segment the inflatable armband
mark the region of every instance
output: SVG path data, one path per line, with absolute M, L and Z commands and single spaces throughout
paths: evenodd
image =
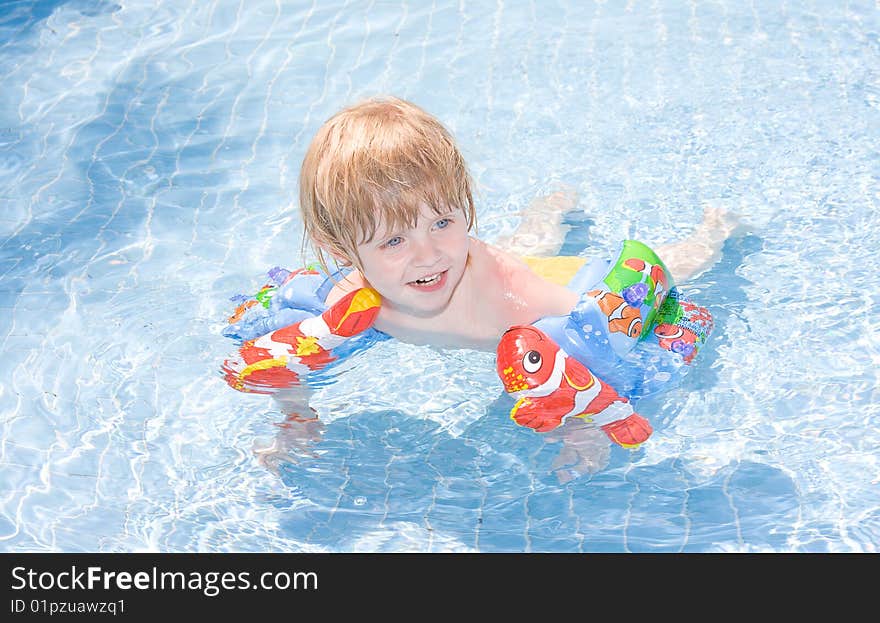
M 568 286 L 585 292 L 569 316 L 543 318 L 532 325 L 512 327 L 502 337 L 497 350 L 497 370 L 506 390 L 518 399 L 510 415 L 519 424 L 544 432 L 557 427 L 568 417 L 582 418 L 601 427 L 614 442 L 625 447 L 636 447 L 650 436 L 652 428 L 646 419 L 634 412 L 630 401 L 660 391 L 684 375 L 713 328 L 712 316 L 708 311 L 682 298 L 674 286 L 669 270 L 650 248 L 638 241 L 626 240 L 613 261 L 594 262 L 582 268 Z
M 281 269 L 270 270 L 270 281 L 252 297 L 234 297 L 241 303 L 229 319 L 230 324 L 224 332 L 226 336 L 242 340 L 236 357 L 224 361 L 222 368 L 226 382 L 239 392 L 270 393 L 279 389 L 298 385 L 307 373 L 319 370 L 338 358 L 340 347 L 354 337 L 367 335 L 381 307 L 381 296 L 372 288 L 361 288 L 349 293 L 328 309 L 323 301 L 329 288 L 326 276 L 311 268 L 291 272 Z

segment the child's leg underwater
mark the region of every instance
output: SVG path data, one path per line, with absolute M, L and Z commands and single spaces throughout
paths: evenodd
M 570 227 L 562 222 L 565 214 L 573 210 L 578 202 L 578 195 L 575 188 L 567 185 L 549 195 L 537 197 L 521 212 L 522 219 L 514 234 L 497 240 L 495 244 L 508 252 L 521 256 L 551 257 L 557 255 Z
M 703 215 L 703 220 L 689 236 L 683 240 L 656 248 L 656 250 L 672 273 L 674 281 L 682 283 L 707 270 L 718 261 L 725 241 L 742 225 L 738 216 L 719 208 L 705 208 Z

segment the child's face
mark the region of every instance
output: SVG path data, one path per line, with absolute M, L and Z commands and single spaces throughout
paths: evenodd
M 403 312 L 422 317 L 429 317 L 443 310 L 448 303 L 464 272 L 468 257 L 469 243 L 465 213 L 457 208 L 439 216 L 423 204 L 415 228 L 390 230 L 384 224 L 379 227 L 373 240 L 358 246 L 363 276 L 383 297 L 383 306 L 391 306 Z

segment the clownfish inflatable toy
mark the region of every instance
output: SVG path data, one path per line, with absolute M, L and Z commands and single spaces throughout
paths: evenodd
M 543 432 L 557 428 L 568 417 L 582 418 L 599 426 L 613 442 L 627 448 L 637 447 L 649 437 L 653 429 L 647 420 L 635 412 L 627 399 L 621 396 L 609 385 L 598 378 L 584 365 L 564 352 L 556 343 L 540 330 L 531 326 L 516 326 L 505 332 L 497 349 L 497 371 L 504 384 L 506 391 L 518 399 L 510 417 L 519 424 Z
M 625 240 L 614 260 L 597 260 L 582 266 L 567 285 L 570 289 L 584 294 L 568 315 L 541 318 L 530 326 L 511 327 L 502 337 L 497 349 L 497 373 L 505 388 L 516 400 L 510 417 L 519 424 L 543 432 L 557 428 L 568 418 L 581 418 L 602 428 L 611 440 L 624 447 L 634 448 L 648 439 L 652 432 L 652 425 L 635 411 L 631 402 L 663 390 L 685 375 L 714 327 L 710 311 L 683 298 L 674 284 L 670 272 L 653 250 L 637 240 Z

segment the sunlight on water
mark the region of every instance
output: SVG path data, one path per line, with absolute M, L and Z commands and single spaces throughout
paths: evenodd
M 408 3 L 340 2 L 74 0 L 14 3 L 0 8 L 0 275 L 0 548 L 14 551 L 876 551 L 880 537 L 880 339 L 872 253 L 880 245 L 878 12 L 873 2 L 817 2 L 809 8 L 731 2 L 571 3 Z M 492 242 L 511 235 L 534 198 L 564 188 L 577 195 L 564 252 L 589 256 L 610 253 L 625 236 L 663 245 L 691 232 L 706 205 L 739 213 L 745 225 L 725 246 L 720 263 L 684 288 L 715 313 L 717 329 L 694 371 L 681 386 L 639 404 L 656 432 L 638 452 L 612 448 L 606 466 L 593 474 L 573 475 L 554 441 L 514 425 L 490 354 L 381 343 L 335 367 L 311 401 L 322 423 L 297 429 L 268 397 L 228 389 L 217 369 L 234 346 L 220 335 L 235 293 L 254 291 L 268 267 L 303 263 L 296 180 L 305 148 L 319 125 L 342 105 L 386 91 L 411 99 L 440 118 L 455 133 L 478 185 L 479 236 Z

